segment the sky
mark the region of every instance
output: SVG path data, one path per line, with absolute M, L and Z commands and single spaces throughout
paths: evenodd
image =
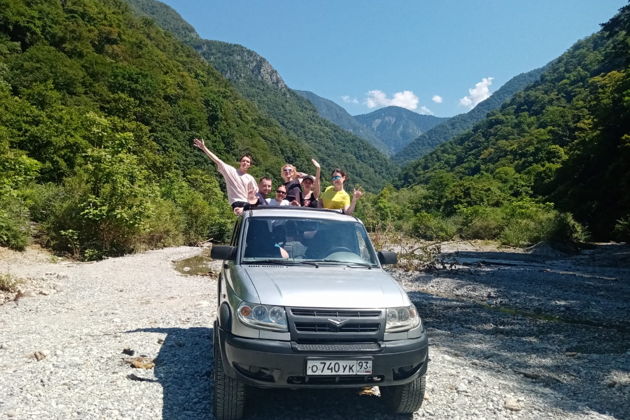
M 468 111 L 516 75 L 541 67 L 562 54 L 576 42 L 594 33 L 625 4 L 625 0 L 173 0 L 161 0 L 173 8 L 196 29 L 202 38 L 239 44 L 253 50 L 268 60 L 290 88 L 311 91 L 342 106 L 352 115 L 369 113 L 385 106 L 397 105 L 422 114 L 448 117 Z

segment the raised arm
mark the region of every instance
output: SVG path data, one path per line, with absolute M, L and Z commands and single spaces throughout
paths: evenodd
M 193 141 L 193 145 L 203 151 L 213 162 L 219 166 L 224 166 L 225 164 L 222 160 L 207 148 L 203 139 L 201 139 L 195 138 Z
M 360 198 L 363 194 L 363 192 L 362 191 L 358 189 L 354 189 L 352 199 L 350 205 L 345 207 L 344 209 L 344 213 L 350 215 L 352 215 L 355 209 L 356 205 L 356 203 Z
M 313 194 L 316 199 L 318 199 L 321 192 L 321 186 L 320 182 L 321 174 L 321 168 L 318 162 L 314 159 L 311 160 L 316 169 L 315 180 L 313 184 Z

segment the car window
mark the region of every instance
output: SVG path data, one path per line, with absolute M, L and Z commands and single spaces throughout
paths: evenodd
M 300 218 L 281 218 L 275 217 L 263 218 L 248 218 L 244 243 L 243 262 L 253 262 L 265 259 L 273 259 L 297 261 L 316 261 L 345 263 L 376 264 L 376 258 L 364 227 L 361 223 L 350 221 L 342 221 Z

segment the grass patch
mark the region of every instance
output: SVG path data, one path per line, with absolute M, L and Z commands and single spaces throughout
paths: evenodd
M 0 291 L 13 293 L 18 291 L 18 287 L 24 280 L 17 278 L 10 274 L 0 274 Z

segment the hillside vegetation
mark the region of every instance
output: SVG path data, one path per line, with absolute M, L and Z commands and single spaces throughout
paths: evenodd
M 395 154 L 392 159 L 400 165 L 408 164 L 428 154 L 441 144 L 465 132 L 487 116 L 489 112 L 498 109 L 503 103 L 507 101 L 516 93 L 538 80 L 545 68 L 539 68 L 516 76 L 511 79 L 489 97 L 468 112 L 454 116 L 428 130 L 415 138 Z
M 122 0 L 44 1 L 0 0 L 0 245 L 22 248 L 34 233 L 47 245 L 86 258 L 122 253 L 141 248 L 193 242 L 210 237 L 224 239 L 232 219 L 220 179 L 213 164 L 191 146 L 192 138 L 199 136 L 226 161 L 235 164 L 240 152 L 251 152 L 255 157 L 254 175 L 277 174 L 279 166 L 297 156 L 310 156 L 310 151 L 287 136 L 281 126 L 236 92 L 233 86 L 195 52 L 145 18 L 138 18 Z
M 231 82 L 242 96 L 252 101 L 263 114 L 276 121 L 284 130 L 284 134 L 308 153 L 295 155 L 288 161 L 296 164 L 301 171 L 308 171 L 313 169 L 309 159 L 314 156 L 321 163 L 324 175 L 336 167 L 341 167 L 350 174 L 352 184 L 357 184 L 370 191 L 378 191 L 389 181 L 393 180 L 397 170 L 387 157 L 367 141 L 347 131 L 319 116 L 314 106 L 307 100 L 288 88 L 280 76 L 268 61 L 253 51 L 239 45 L 224 42 L 201 39 L 179 15 L 170 7 L 153 0 L 127 0 L 138 12 L 151 17 L 163 28 L 170 31 L 182 41 L 193 47 L 205 59 Z
M 618 239 L 630 240 L 630 103 L 630 78 L 628 67 L 630 56 L 630 6 L 626 6 L 596 34 L 579 42 L 548 66 L 536 83 L 519 93 L 468 132 L 440 146 L 433 152 L 406 168 L 400 182 L 403 190 L 386 189 L 371 200 L 369 208 L 363 203 L 364 216 L 376 220 L 410 220 L 406 227 L 422 237 L 445 238 L 457 235 L 466 238 L 500 238 L 506 242 L 521 245 L 552 238 L 583 240 L 589 237 L 596 240 Z

